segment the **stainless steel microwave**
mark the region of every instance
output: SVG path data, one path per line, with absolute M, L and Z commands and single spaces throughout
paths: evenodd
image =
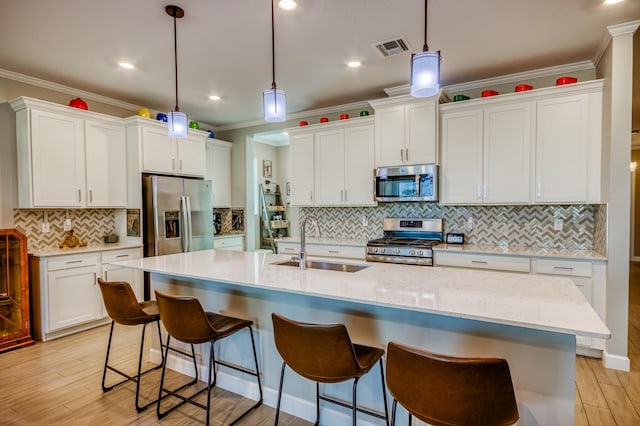
M 438 201 L 438 167 L 434 164 L 425 164 L 419 165 L 379 168 L 375 169 L 375 200 L 382 202 L 417 201 Z

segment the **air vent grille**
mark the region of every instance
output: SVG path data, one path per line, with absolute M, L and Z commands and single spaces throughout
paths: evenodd
M 376 43 L 376 47 L 385 57 L 398 55 L 403 53 L 409 50 L 408 44 L 402 37 L 378 43 Z

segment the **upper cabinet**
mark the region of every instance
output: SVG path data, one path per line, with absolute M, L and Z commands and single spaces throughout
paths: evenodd
M 403 96 L 394 98 L 369 101 L 375 111 L 375 167 L 437 163 L 437 124 L 438 120 L 437 97 L 424 99 L 415 98 L 408 96 Z
M 129 145 L 129 157 L 134 152 L 139 161 L 140 173 L 156 173 L 185 176 L 204 177 L 206 167 L 205 142 L 208 134 L 203 131 L 189 129 L 188 137 L 183 139 L 176 139 L 168 136 L 166 123 L 141 117 L 132 117 L 125 120 L 127 129 L 127 141 Z
M 206 169 L 205 180 L 212 180 L 212 203 L 213 207 L 222 208 L 231 208 L 231 143 L 225 141 L 214 139 L 207 139 L 206 144 Z
M 373 118 L 366 118 L 358 118 L 288 130 L 290 141 L 292 180 L 291 204 L 301 206 L 376 206 L 373 196 L 374 140 L 374 129 Z
M 604 197 L 601 190 L 602 165 L 601 161 L 602 81 L 598 80 L 456 103 L 441 105 L 441 179 L 442 185 L 441 202 L 446 204 L 579 203 L 599 203 Z
M 25 97 L 21 97 L 9 103 L 16 113 L 17 154 L 18 166 L 18 208 L 38 208 L 127 207 L 125 131 L 121 119 Z

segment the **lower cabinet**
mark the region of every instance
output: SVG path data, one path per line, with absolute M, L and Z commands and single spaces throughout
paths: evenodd
M 322 244 L 318 243 L 305 243 L 306 256 L 339 258 L 365 261 L 366 251 L 365 244 L 359 245 Z M 300 241 L 278 241 L 278 254 L 290 254 L 293 256 L 298 256 L 300 252 Z
M 605 313 L 606 295 L 606 261 L 563 259 L 559 258 L 499 255 L 436 250 L 434 254 L 434 266 L 445 266 L 462 267 L 510 272 L 518 272 L 566 277 L 571 279 L 603 321 L 606 319 Z M 604 340 L 589 337 L 577 336 L 577 354 L 600 357 L 605 345 Z
M 214 249 L 219 250 L 244 251 L 244 235 L 230 236 L 214 237 Z
M 141 248 L 50 256 L 30 256 L 30 274 L 33 310 L 33 336 L 36 340 L 43 341 L 64 336 L 110 322 L 104 307 L 101 293 L 97 281 L 98 276 L 110 280 L 127 281 L 132 285 L 137 296 L 141 300 L 143 282 L 139 272 L 116 267 L 107 264 L 114 261 L 131 259 L 142 256 Z

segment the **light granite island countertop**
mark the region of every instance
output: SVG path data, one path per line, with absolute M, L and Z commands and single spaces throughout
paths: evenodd
M 119 266 L 152 272 L 152 288 L 173 294 L 189 294 L 199 297 L 206 309 L 253 319 L 261 341 L 260 356 L 264 375 L 265 403 L 275 405 L 280 359 L 273 343 L 270 313 L 278 312 L 298 320 L 314 322 L 341 322 L 346 324 L 354 341 L 381 347 L 394 340 L 436 352 L 465 356 L 501 356 L 509 362 L 516 391 L 522 424 L 573 424 L 574 412 L 576 335 L 603 338 L 611 337 L 609 330 L 573 283 L 567 278 L 476 270 L 358 262 L 347 262 L 369 266 L 355 273 L 310 269 L 305 270 L 273 263 L 288 260 L 288 256 L 262 253 L 210 250 L 117 262 Z M 313 385 L 297 382 L 285 387 L 283 410 L 309 420 L 315 417 Z M 368 389 L 358 401 L 380 410 L 379 378 L 369 373 L 360 383 Z M 230 373 L 219 384 L 234 392 L 256 397 L 248 383 Z M 329 424 L 348 424 L 348 415 L 343 411 L 323 406 L 323 420 Z M 334 396 L 350 399 L 351 384 L 340 384 L 331 387 Z M 227 343 L 240 353 L 250 353 L 245 336 Z M 176 360 L 173 367 L 180 370 L 181 366 Z M 366 425 L 366 416 L 358 416 Z

